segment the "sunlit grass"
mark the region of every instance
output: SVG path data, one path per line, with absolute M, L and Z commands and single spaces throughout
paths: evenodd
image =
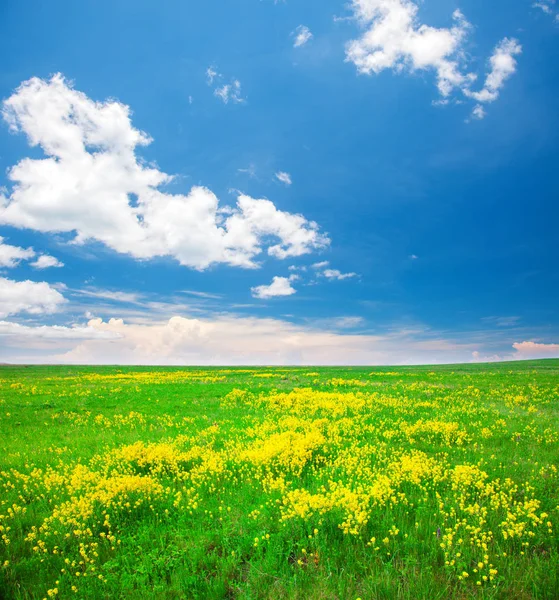
M 0 597 L 13 598 L 371 598 L 557 598 L 559 594 L 558 522 L 559 498 L 559 360 L 491 365 L 389 368 L 150 369 L 130 368 L 12 367 L 0 369 Z

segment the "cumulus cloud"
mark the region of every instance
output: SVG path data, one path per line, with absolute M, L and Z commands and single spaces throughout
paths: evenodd
M 295 48 L 303 46 L 313 38 L 313 34 L 308 27 L 303 25 L 299 25 L 293 33 L 295 35 L 294 46 Z
M 62 294 L 46 282 L 16 281 L 0 277 L 0 318 L 4 318 L 8 316 L 20 313 L 27 313 L 36 315 L 54 313 L 67 301 Z
M 516 70 L 515 56 L 523 50 L 517 40 L 505 38 L 496 47 L 490 59 L 491 70 L 481 91 L 473 92 L 469 89 L 478 76 L 465 70 L 465 58 L 464 43 L 472 27 L 460 10 L 455 10 L 452 16 L 453 25 L 445 28 L 436 28 L 420 22 L 418 3 L 414 0 L 352 0 L 354 14 L 364 30 L 362 36 L 348 44 L 346 50 L 346 60 L 354 64 L 360 74 L 377 74 L 386 69 L 392 69 L 399 73 L 406 71 L 432 71 L 436 74 L 437 86 L 442 99 L 433 104 L 446 105 L 453 90 L 457 90 L 480 103 L 491 102 L 497 98 L 504 83 Z M 484 109 L 478 104 L 473 110 L 473 117 L 479 119 L 486 115 Z
M 30 263 L 31 266 L 36 269 L 56 268 L 60 268 L 64 266 L 64 264 L 56 258 L 49 255 L 43 254 L 38 257 L 34 262 Z
M 11 245 L 4 243 L 4 238 L 0 236 L 0 267 L 9 268 L 16 267 L 21 261 L 30 259 L 34 257 L 36 252 L 31 248 L 24 248 Z
M 97 240 L 115 251 L 140 259 L 169 256 L 186 266 L 201 270 L 217 262 L 246 268 L 257 267 L 256 257 L 266 251 L 271 257 L 284 258 L 306 254 L 329 244 L 329 238 L 320 232 L 317 224 L 300 215 L 281 211 L 269 199 L 256 199 L 240 194 L 235 207 L 221 207 L 218 198 L 206 187 L 193 187 L 187 195 L 165 193 L 159 188 L 174 179 L 151 164 L 147 165 L 136 154 L 136 149 L 151 142 L 150 136 L 132 127 L 129 107 L 116 101 L 95 102 L 69 85 L 60 73 L 47 81 L 37 78 L 25 82 L 3 104 L 3 116 L 13 132 L 25 132 L 31 146 L 40 146 L 46 155 L 43 159 L 26 158 L 10 169 L 8 175 L 13 184 L 11 194 L 0 197 L 0 223 L 43 232 L 75 232 L 74 244 Z
M 488 355 L 484 355 L 478 351 L 474 351 L 471 358 L 470 362 L 478 363 L 491 362 L 500 362 L 508 359 L 507 358 L 498 354 Z M 512 357 L 508 357 L 509 361 Z
M 256 298 L 265 299 L 281 296 L 287 296 L 295 294 L 296 290 L 291 286 L 291 282 L 298 276 L 292 276 L 288 278 L 276 276 L 273 279 L 271 284 L 267 285 L 262 285 L 251 288 L 252 296 Z
M 484 355 L 478 351 L 472 352 L 473 362 L 492 362 L 518 360 L 528 360 L 550 358 L 559 358 L 559 343 L 543 343 L 531 341 L 524 341 L 522 342 L 516 342 L 511 345 L 515 352 L 502 354 Z
M 379 73 L 386 69 L 393 69 L 399 72 L 406 70 L 433 70 L 436 74 L 438 88 L 443 97 L 447 97 L 454 88 L 463 86 L 475 78 L 470 74 L 462 74 L 460 66 L 462 59 L 462 45 L 471 27 L 459 10 L 454 11 L 453 16 L 454 25 L 449 28 L 435 28 L 419 22 L 418 15 L 418 6 L 410 0 L 353 0 L 353 8 L 355 15 L 365 30 L 360 38 L 349 43 L 346 50 L 347 60 L 353 62 L 361 74 Z
M 531 341 L 525 341 L 521 342 L 513 343 L 513 347 L 521 359 L 522 358 L 544 358 L 559 357 L 559 344 L 551 343 L 539 343 Z
M 281 182 L 288 186 L 292 185 L 292 180 L 290 174 L 286 172 L 280 171 L 275 174 L 276 178 Z
M 404 332 L 394 332 L 383 335 L 360 335 L 336 331 L 341 323 L 334 323 L 321 329 L 293 324 L 284 320 L 225 316 L 201 319 L 176 316 L 161 322 L 146 319 L 142 322 L 130 323 L 114 318 L 107 321 L 92 319 L 75 331 L 41 327 L 26 327 L 20 330 L 12 324 L 4 325 L 10 334 L 3 337 L 4 344 L 0 344 L 0 353 L 13 362 L 29 362 L 30 355 L 41 362 L 62 362 L 84 364 L 167 364 L 184 365 L 193 364 L 220 365 L 311 364 L 322 365 L 438 363 L 466 361 L 473 348 L 469 345 L 438 338 L 426 340 L 417 339 Z M 21 354 L 17 348 L 23 348 L 26 354 Z
M 478 92 L 473 92 L 469 90 L 464 90 L 465 94 L 479 102 L 485 103 L 494 101 L 498 98 L 500 90 L 504 85 L 505 81 L 515 73 L 517 62 L 514 56 L 521 53 L 522 48 L 517 40 L 505 38 L 496 46 L 492 55 L 489 61 L 491 69 L 486 78 L 485 84 L 482 90 Z

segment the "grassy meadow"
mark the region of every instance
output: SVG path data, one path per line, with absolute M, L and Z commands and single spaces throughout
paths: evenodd
M 383 368 L 258 368 L 0 367 L 0 599 L 234 599 L 449 599 L 454 598 L 559 599 L 559 360 L 494 364 Z

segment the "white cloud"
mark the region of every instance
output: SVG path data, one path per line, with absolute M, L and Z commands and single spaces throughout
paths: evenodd
M 295 294 L 296 290 L 292 287 L 290 282 L 294 280 L 297 276 L 291 276 L 290 278 L 274 276 L 271 285 L 262 285 L 251 288 L 252 296 L 261 299 L 266 299 L 281 296 L 289 296 Z
M 488 317 L 483 317 L 481 320 L 486 323 L 499 327 L 512 327 L 518 325 L 520 318 L 519 316 L 490 316 Z
M 393 69 L 400 72 L 406 69 L 412 70 L 435 70 L 438 88 L 443 97 L 447 97 L 454 88 L 463 86 L 474 79 L 474 75 L 461 73 L 460 64 L 462 60 L 462 45 L 471 27 L 458 9 L 453 14 L 454 25 L 449 28 L 435 28 L 419 22 L 418 15 L 418 7 L 412 0 L 353 0 L 353 8 L 355 16 L 366 30 L 360 38 L 349 43 L 346 50 L 347 60 L 353 62 L 361 74 L 379 73 L 385 69 Z
M 226 104 L 230 101 L 237 103 L 242 103 L 246 100 L 241 96 L 241 85 L 238 80 L 234 80 L 231 84 L 225 84 L 219 87 L 214 90 L 214 95 L 222 100 Z
M 525 341 L 521 342 L 516 342 L 511 345 L 515 352 L 503 354 L 484 355 L 478 351 L 472 352 L 472 362 L 492 362 L 518 360 L 528 360 L 550 358 L 559 358 L 559 344 L 555 343 L 542 343 L 530 341 Z
M 329 261 L 320 261 L 322 262 L 318 262 L 311 265 L 313 269 L 321 269 L 328 266 L 329 265 Z
M 531 341 L 525 341 L 521 342 L 513 343 L 513 347 L 519 356 L 519 358 L 542 358 L 559 357 L 559 344 L 549 343 L 539 343 Z
M 84 94 L 71 88 L 60 74 L 47 81 L 36 78 L 26 81 L 3 105 L 3 116 L 14 132 L 25 132 L 31 146 L 41 146 L 47 157 L 43 159 L 24 159 L 9 170 L 9 177 L 13 184 L 11 196 L 0 196 L 0 223 L 43 232 L 75 232 L 74 244 L 97 240 L 117 252 L 141 259 L 165 256 L 173 257 L 183 265 L 201 270 L 213 264 L 221 263 L 248 268 L 258 266 L 254 259 L 266 250 L 269 255 L 279 258 L 304 255 L 329 244 L 329 238 L 320 232 L 317 224 L 301 216 L 279 210 L 269 199 L 254 199 L 241 193 L 235 207 L 221 207 L 218 198 L 206 187 L 193 187 L 187 195 L 165 193 L 158 188 L 174 179 L 151 164 L 147 165 L 136 154 L 136 148 L 151 143 L 149 136 L 131 126 L 129 107 L 116 101 L 94 102 Z
M 224 84 L 214 88 L 214 95 L 222 100 L 226 105 L 230 101 L 234 103 L 242 103 L 246 101 L 241 95 L 241 84 L 238 79 L 234 79 L 228 84 Z M 217 71 L 215 67 L 211 66 L 206 69 L 206 81 L 209 86 L 213 86 L 216 81 L 223 78 L 223 75 Z
M 234 244 L 240 265 L 247 263 L 245 256 L 250 257 L 255 256 L 260 250 L 260 237 L 272 236 L 279 239 L 281 243 L 269 246 L 267 251 L 269 255 L 282 259 L 289 257 L 300 256 L 309 252 L 313 249 L 325 248 L 330 243 L 326 235 L 318 233 L 318 225 L 314 222 L 310 222 L 300 215 L 296 215 L 278 210 L 271 201 L 263 199 L 257 200 L 245 195 L 241 195 L 238 200 L 238 210 L 227 219 L 226 224 L 228 238 Z
M 311 267 L 319 271 L 318 275 L 326 278 L 332 280 L 342 280 L 358 276 L 355 272 L 347 273 L 342 273 L 339 269 L 326 268 L 330 265 L 329 261 L 323 261 L 312 264 Z
M 338 317 L 333 319 L 332 321 L 335 326 L 339 328 L 353 328 L 362 325 L 364 322 L 364 318 L 357 316 L 347 316 L 345 317 Z
M 142 300 L 139 294 L 132 292 L 127 292 L 98 289 L 95 288 L 91 289 L 70 290 L 72 294 L 77 295 L 123 303 L 128 303 L 137 304 Z
M 236 170 L 240 173 L 247 174 L 251 179 L 256 178 L 256 167 L 255 165 L 251 163 L 248 168 L 240 168 Z
M 0 236 L 0 267 L 12 268 L 18 265 L 21 261 L 30 260 L 37 255 L 33 248 L 22 248 L 4 243 L 4 238 Z M 54 257 L 42 253 L 35 261 L 29 264 L 34 268 L 39 269 L 43 269 L 51 267 L 62 267 L 65 265 Z
M 60 268 L 64 266 L 64 264 L 56 258 L 52 256 L 43 254 L 38 257 L 37 260 L 29 264 L 34 268 L 37 269 L 56 268 Z
M 221 77 L 221 75 L 216 71 L 214 67 L 211 66 L 207 68 L 206 73 L 206 77 L 207 83 L 208 85 L 212 85 L 216 77 Z
M 190 290 L 180 290 L 180 294 L 181 293 L 205 299 L 220 299 L 223 297 L 219 294 L 209 293 L 205 292 Z
M 460 362 L 468 359 L 473 349 L 470 344 L 453 342 L 445 339 L 418 339 L 402 331 L 383 335 L 344 334 L 328 329 L 323 330 L 275 319 L 221 316 L 214 319 L 202 319 L 175 317 L 162 322 L 146 319 L 141 323 L 127 323 L 120 319 L 92 319 L 78 331 L 59 331 L 38 327 L 28 327 L 17 337 L 17 325 L 5 326 L 12 335 L 6 335 L 0 345 L 0 354 L 11 362 L 65 362 L 83 364 L 147 364 L 151 365 L 178 364 L 234 365 L 297 364 L 336 365 L 411 364 L 415 363 Z M 96 339 L 91 330 L 107 335 L 107 339 Z M 83 340 L 71 340 L 81 336 Z
M 0 277 L 0 318 L 21 313 L 38 314 L 51 313 L 55 312 L 68 301 L 59 292 L 46 282 L 33 282 L 28 280 L 19 282 Z
M 508 358 L 497 354 L 489 355 L 484 355 L 477 351 L 472 352 L 472 357 L 470 362 L 480 363 L 487 362 L 499 362 L 507 359 Z
M 122 336 L 115 332 L 99 330 L 89 325 L 85 326 L 81 326 L 75 325 L 70 327 L 54 325 L 29 326 L 7 321 L 0 321 L 0 339 L 4 336 L 8 336 L 26 339 L 30 338 L 39 339 L 62 340 L 103 339 L 117 339 Z
M 275 174 L 276 178 L 281 182 L 289 186 L 292 184 L 292 180 L 290 174 L 286 172 L 280 171 Z
M 550 15 L 553 14 L 554 9 L 555 5 L 555 0 L 541 0 L 532 4 L 532 7 L 541 9 L 543 12 Z
M 505 81 L 515 73 L 517 63 L 514 57 L 522 52 L 522 48 L 518 41 L 514 39 L 503 38 L 495 48 L 493 53 L 489 61 L 491 69 L 486 78 L 485 84 L 482 90 L 478 92 L 473 92 L 469 90 L 464 90 L 465 94 L 479 102 L 493 102 L 498 98 L 500 90 L 504 85 Z
M 483 119 L 486 115 L 486 112 L 484 108 L 481 104 L 477 104 L 472 111 L 472 117 L 479 120 Z
M 477 78 L 475 74 L 466 72 L 464 43 L 472 27 L 459 10 L 455 10 L 452 16 L 455 24 L 446 28 L 436 28 L 420 22 L 418 15 L 419 9 L 417 0 L 353 0 L 352 6 L 355 16 L 365 30 L 361 37 L 350 42 L 346 49 L 346 60 L 355 64 L 359 73 L 377 74 L 386 69 L 392 69 L 397 72 L 433 70 L 436 75 L 438 89 L 442 99 L 433 104 L 448 104 L 450 94 L 456 89 L 479 103 L 495 101 L 505 81 L 517 70 L 515 56 L 521 52 L 521 47 L 516 40 L 505 38 L 496 47 L 490 60 L 491 70 L 481 91 L 473 93 L 469 88 Z M 473 109 L 473 118 L 483 118 L 485 112 L 479 105 Z
M 7 244 L 4 243 L 4 238 L 0 236 L 0 267 L 11 268 L 16 267 L 21 261 L 30 259 L 34 257 L 36 252 L 31 248 L 23 248 Z
M 321 274 L 328 279 L 342 280 L 355 277 L 358 275 L 354 272 L 348 273 L 343 273 L 336 269 L 325 269 Z
M 295 35 L 294 46 L 295 48 L 303 46 L 313 38 L 313 35 L 308 27 L 303 25 L 299 25 L 293 33 Z

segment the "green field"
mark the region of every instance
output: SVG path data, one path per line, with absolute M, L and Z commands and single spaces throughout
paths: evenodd
M 79 599 L 265 598 L 338 599 L 559 598 L 559 360 L 479 365 L 366 368 L 256 368 L 0 367 L 0 599 L 74 598 Z

